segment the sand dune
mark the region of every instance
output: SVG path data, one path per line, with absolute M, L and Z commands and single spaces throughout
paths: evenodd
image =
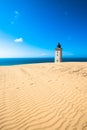
M 8 67 L 0 67 L 0 130 L 87 130 L 87 63 L 46 63 L 44 64 L 23 65 Z

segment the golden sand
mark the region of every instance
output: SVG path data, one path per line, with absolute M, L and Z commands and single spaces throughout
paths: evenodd
M 87 63 L 47 63 L 43 64 L 23 65 L 16 66 L 2 67 L 0 67 L 0 130 L 87 130 Z

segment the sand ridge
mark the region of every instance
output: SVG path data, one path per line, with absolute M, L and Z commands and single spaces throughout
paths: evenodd
M 23 65 L 4 67 L 0 67 L 0 130 L 87 130 L 87 64 L 86 62 L 80 63 L 81 62 L 76 63 L 72 62 L 70 63 L 45 63 L 37 64 Z

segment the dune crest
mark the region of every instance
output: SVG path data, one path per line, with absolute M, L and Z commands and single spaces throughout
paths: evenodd
M 4 67 L 0 67 L 0 130 L 87 130 L 87 63 L 77 63 L 71 62 L 73 63 L 55 63 L 35 64 L 14 66 Z

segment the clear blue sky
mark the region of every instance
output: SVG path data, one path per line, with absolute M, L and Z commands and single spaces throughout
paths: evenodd
M 63 53 L 63 57 L 87 57 L 87 0 L 0 0 L 0 57 L 49 57 L 54 56 L 54 50 L 58 42 L 62 43 Z

